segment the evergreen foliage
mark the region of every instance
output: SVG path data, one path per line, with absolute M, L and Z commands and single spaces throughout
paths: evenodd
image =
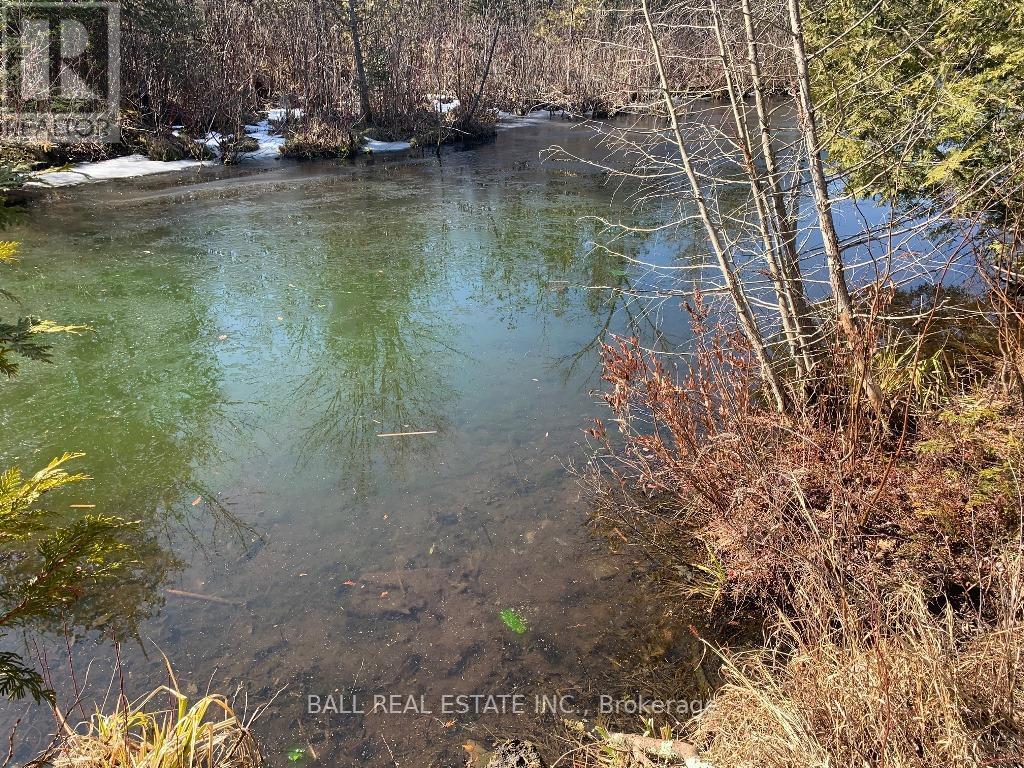
M 860 194 L 878 194 L 898 202 L 919 202 L 926 198 L 955 203 L 958 213 L 969 216 L 980 212 L 996 223 L 1024 211 L 1020 157 L 1024 151 L 1024 6 L 1013 0 L 847 0 L 814 5 L 807 21 L 811 47 L 816 51 L 815 84 L 823 114 L 831 133 L 830 157 L 850 173 L 850 179 Z
M 120 540 L 126 529 L 135 526 L 117 517 L 90 514 L 68 522 L 41 502 L 46 494 L 89 478 L 84 474 L 70 474 L 63 465 L 82 454 L 64 454 L 27 479 L 18 468 L 10 468 L 0 476 L 0 633 L 41 620 L 56 618 L 97 584 L 124 570 L 129 562 L 127 546 Z M 37 702 L 52 695 L 45 687 L 42 677 L 14 653 L 0 653 L 0 694 L 12 697 L 32 696 Z
M 90 593 L 97 584 L 126 569 L 130 562 L 126 534 L 137 526 L 120 518 L 95 513 L 77 517 L 57 513 L 52 507 L 43 504 L 44 497 L 67 486 L 88 479 L 86 475 L 69 473 L 63 466 L 82 454 L 65 454 L 28 478 L 16 467 L 0 473 L 0 639 L 12 629 L 25 627 L 33 622 L 58 619 L 66 609 Z M 85 327 L 61 325 L 34 317 L 20 317 L 10 321 L 0 321 L 0 372 L 11 378 L 18 372 L 18 358 L 50 362 L 50 347 L 40 339 L 43 334 L 81 332 Z M 18 698 L 30 695 L 38 702 L 52 697 L 41 675 L 14 652 L 0 651 L 0 696 Z M 0 263 L 10 265 L 15 261 L 18 244 L 12 241 L 0 242 Z M 0 196 L 0 228 L 10 222 L 11 215 Z M 0 289 L 0 298 L 15 302 L 13 295 Z

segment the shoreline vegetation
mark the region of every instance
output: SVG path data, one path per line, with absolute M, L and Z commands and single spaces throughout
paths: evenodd
M 1024 765 L 1024 487 L 1024 344 L 1021 233 L 1024 186 L 1024 18 L 1013 2 L 801 3 L 796 0 L 592 3 L 456 1 L 452 3 L 124 0 L 124 154 L 162 163 L 236 162 L 265 152 L 298 159 L 348 158 L 361 149 L 430 148 L 493 137 L 500 111 L 524 115 L 540 109 L 589 120 L 608 152 L 605 164 L 586 161 L 625 189 L 623 205 L 657 213 L 648 230 L 603 220 L 604 249 L 671 230 L 694 233 L 695 248 L 668 267 L 622 252 L 622 261 L 638 272 L 672 274 L 673 282 L 614 288 L 628 299 L 685 313 L 695 339 L 689 350 L 648 348 L 635 338 L 605 338 L 600 348 L 607 417 L 589 429 L 594 454 L 577 476 L 593 506 L 592 526 L 613 548 L 644 560 L 667 612 L 696 604 L 716 623 L 752 626 L 757 639 L 741 651 L 702 639 L 721 676 L 709 706 L 689 720 L 657 714 L 591 723 L 563 719 L 537 739 L 466 750 L 473 768 L 528 766 L 883 766 L 917 768 Z M 50 488 L 82 478 L 59 469 L 68 456 L 28 480 L 12 470 L 0 490 L 0 525 L 5 526 L 2 630 L 64 615 L 90 589 L 111 589 L 134 572 L 128 521 L 89 514 L 65 528 L 39 511 Z M 261 765 L 249 728 L 218 695 L 192 705 L 172 681 L 173 712 L 153 719 L 151 696 L 64 735 L 42 765 Z M 40 167 L 107 158 L 105 147 L 5 149 L 9 191 Z M 39 333 L 88 331 L 23 317 L 0 332 L 0 360 L 49 358 Z M 3 692 L 48 699 L 44 678 L 17 656 L 2 657 Z M 885 206 L 882 220 L 839 220 L 840 203 L 870 198 Z M 686 661 L 671 658 L 658 670 L 669 680 L 694 674 Z M 628 127 L 605 118 L 637 115 Z M 554 148 L 551 159 L 580 161 Z
M 380 144 L 407 143 L 424 149 L 492 139 L 499 117 L 561 112 L 575 119 L 603 119 L 622 113 L 642 113 L 655 91 L 635 73 L 628 56 L 607 45 L 628 23 L 616 5 L 465 0 L 447 4 L 374 4 L 353 0 L 318 0 L 312 3 L 264 0 L 240 4 L 227 0 L 199 4 L 182 0 L 123 1 L 121 144 L 3 145 L 0 162 L 22 174 L 123 157 L 168 163 L 237 162 L 264 151 L 266 134 L 274 135 L 280 155 L 295 159 L 347 158 Z M 696 65 L 685 70 L 679 97 L 724 98 L 728 86 L 713 67 Z M 773 91 L 783 94 L 789 86 L 784 72 L 770 64 L 763 75 Z M 710 51 L 713 42 L 707 30 L 685 33 L 693 46 Z
M 1024 82 L 1020 43 L 1003 45 L 1006 30 L 1021 27 L 1019 8 L 973 6 L 962 17 L 942 3 L 904 6 L 711 2 L 697 9 L 641 1 L 631 39 L 661 86 L 663 132 L 645 142 L 609 126 L 604 141 L 637 159 L 607 173 L 642 176 L 640 201 L 683 200 L 673 221 L 703 234 L 707 254 L 688 289 L 640 297 L 673 297 L 690 317 L 696 341 L 685 353 L 644 347 L 636 338 L 611 338 L 601 347 L 608 418 L 593 426 L 594 458 L 580 477 L 594 504 L 593 524 L 616 549 L 635 552 L 652 564 L 652 575 L 667 600 L 702 605 L 721 623 L 739 619 L 762 629 L 762 640 L 743 650 L 706 644 L 720 663 L 721 684 L 707 709 L 689 720 L 644 719 L 645 738 L 681 739 L 717 766 L 983 766 L 1024 763 L 1021 674 L 1024 670 L 1024 494 L 1019 475 L 1024 424 L 1024 365 L 1019 236 L 1024 172 L 1006 128 L 1024 119 L 1022 100 L 989 101 Z M 676 67 L 696 56 L 673 32 L 689 24 L 713 30 L 730 99 L 721 109 L 721 133 L 710 132 L 674 99 Z M 558 765 L 650 765 L 653 759 L 595 729 L 574 736 L 563 727 Z M 765 50 L 790 57 L 795 127 L 777 121 L 760 71 Z M 852 234 L 839 218 L 839 200 L 871 195 L 890 206 L 881 221 L 860 218 Z M 989 52 L 988 58 L 965 54 L 952 36 Z M 780 50 L 771 29 L 790 32 Z M 661 754 L 662 762 L 685 763 L 687 758 Z

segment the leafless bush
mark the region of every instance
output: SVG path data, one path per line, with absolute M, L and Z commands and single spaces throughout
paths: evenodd
M 703 339 L 692 364 L 680 368 L 642 350 L 634 340 L 603 348 L 607 397 L 617 429 L 610 435 L 602 422 L 592 431 L 606 446 L 596 460 L 603 523 L 633 532 L 637 543 L 657 542 L 667 569 L 690 575 L 684 588 L 738 606 L 795 604 L 798 586 L 810 578 L 827 580 L 841 594 L 856 586 L 864 598 L 915 583 L 930 600 L 977 600 L 977 586 L 1001 567 L 994 553 L 1020 526 L 1021 507 L 1015 472 L 1022 459 L 1018 442 L 1024 435 L 1024 410 L 1008 395 L 973 389 L 966 395 L 956 381 L 928 376 L 929 362 L 914 363 L 922 375 L 882 377 L 905 391 L 888 395 L 914 409 L 902 434 L 877 435 L 869 424 L 845 416 L 825 396 L 797 422 L 779 414 L 758 395 L 758 367 L 742 334 L 736 332 Z M 913 366 L 905 360 L 892 364 L 904 372 Z
M 651 72 L 639 73 L 628 55 L 607 44 L 626 32 L 631 14 L 614 3 L 580 7 L 571 3 L 443 0 L 414 4 L 390 2 L 368 4 L 362 0 L 255 0 L 243 3 L 226 0 L 196 3 L 185 0 L 125 0 L 124 68 L 126 105 L 146 127 L 182 124 L 194 132 L 212 127 L 224 132 L 238 132 L 249 114 L 270 104 L 303 109 L 306 114 L 329 121 L 370 122 L 383 129 L 411 132 L 422 110 L 432 110 L 437 97 L 455 97 L 473 113 L 482 102 L 523 113 L 542 106 L 599 116 L 651 99 Z M 681 67 L 692 93 L 721 90 L 722 78 L 712 65 Z M 706 48 L 714 43 L 708 29 L 688 29 L 685 44 Z

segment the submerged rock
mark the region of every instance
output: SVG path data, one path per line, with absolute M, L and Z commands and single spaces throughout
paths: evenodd
M 347 610 L 354 615 L 372 618 L 414 618 L 421 613 L 428 613 L 438 618 L 443 618 L 449 605 L 477 601 L 473 594 L 476 585 L 477 573 L 475 569 L 420 568 L 416 569 L 366 573 L 346 587 L 344 593 Z

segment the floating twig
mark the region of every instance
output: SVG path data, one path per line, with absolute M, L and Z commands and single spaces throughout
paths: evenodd
M 240 605 L 241 603 L 237 601 L 215 596 L 207 595 L 183 590 L 167 588 L 166 593 L 169 595 L 192 600 L 228 605 Z

